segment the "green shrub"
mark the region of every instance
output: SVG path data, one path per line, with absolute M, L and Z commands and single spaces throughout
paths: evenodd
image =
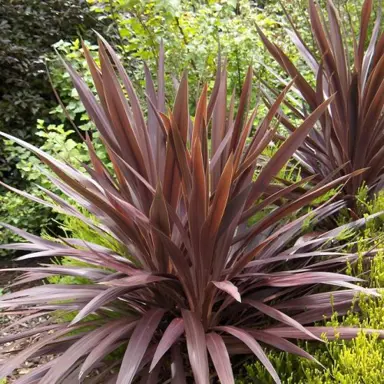
M 326 348 L 319 349 L 314 355 L 327 369 L 323 369 L 310 362 L 297 358 L 293 358 L 285 353 L 269 355 L 281 375 L 282 383 L 288 384 L 375 384 L 382 383 L 384 372 L 384 343 L 375 336 L 367 336 L 361 333 L 351 342 L 337 341 L 330 342 Z M 247 384 L 252 383 L 269 384 L 273 383 L 259 363 L 247 365 L 242 379 L 237 380 L 238 384 Z M 313 349 L 306 344 L 309 350 Z
M 63 38 L 72 39 L 79 35 L 87 35 L 91 28 L 102 29 L 102 24 L 94 18 L 86 2 L 81 0 L 2 0 L 0 4 L 1 23 L 0 34 L 0 65 L 2 69 L 0 75 L 0 131 L 5 131 L 34 143 L 42 142 L 34 135 L 37 118 L 50 120 L 49 111 L 56 103 L 46 72 L 44 55 L 53 51 L 51 45 Z M 10 162 L 5 159 L 2 146 L 0 146 L 0 177 L 8 183 L 20 186 L 20 175 L 14 168 L 15 162 Z
M 40 233 L 42 229 L 48 226 L 50 222 L 50 209 L 19 195 L 12 192 L 7 192 L 0 195 L 0 222 L 4 222 L 19 227 L 32 233 Z M 2 228 L 0 231 L 0 244 L 5 244 L 14 242 L 20 239 L 19 237 L 9 230 Z M 13 254 L 12 251 L 0 249 L 0 256 L 9 256 Z M 35 188 L 33 192 L 35 195 L 39 193 Z
M 270 353 L 269 357 L 275 364 L 284 384 L 343 384 L 360 383 L 373 384 L 382 383 L 384 372 L 384 342 L 375 335 L 365 335 L 362 331 L 356 338 L 350 341 L 338 340 L 329 342 L 322 347 L 308 343 L 300 345 L 309 352 L 326 368 L 323 368 L 315 363 L 301 358 L 291 356 L 285 353 Z M 349 314 L 341 321 L 335 319 L 328 325 L 339 326 L 349 326 L 368 327 L 378 329 L 382 329 L 384 325 L 384 297 L 377 300 L 368 300 L 363 304 L 360 315 Z M 242 376 L 238 381 L 239 384 L 253 383 L 273 384 L 265 370 L 258 361 L 245 366 Z
M 91 8 L 102 20 L 109 19 L 108 37 L 113 39 L 116 47 L 121 54 L 128 72 L 135 83 L 144 85 L 144 75 L 141 61 L 146 60 L 150 68 L 155 69 L 158 59 L 158 52 L 160 41 L 164 41 L 167 64 L 166 70 L 177 78 L 184 69 L 188 69 L 189 84 L 191 91 L 191 100 L 195 102 L 203 83 L 207 81 L 213 86 L 212 78 L 214 74 L 219 44 L 222 57 L 227 57 L 228 75 L 228 89 L 234 89 L 240 94 L 242 79 L 248 66 L 252 64 L 255 74 L 255 81 L 268 80 L 265 64 L 278 68 L 267 55 L 256 32 L 256 23 L 262 26 L 288 49 L 294 61 L 298 60 L 299 56 L 287 38 L 283 28 L 284 23 L 281 8 L 277 0 L 268 1 L 264 7 L 259 1 L 239 0 L 232 1 L 149 0 L 145 1 L 135 0 L 112 1 L 108 0 L 90 0 Z M 305 19 L 306 0 L 295 1 L 295 6 L 289 1 L 283 0 L 293 18 L 299 23 Z M 173 95 L 175 88 L 173 82 L 169 81 L 166 85 L 168 94 Z M 299 24 L 306 30 L 302 33 L 310 39 L 311 35 L 308 25 Z M 196 103 L 191 102 L 191 107 Z
M 384 382 L 384 342 L 375 335 L 367 335 L 360 333 L 357 338 L 351 341 L 338 340 L 329 342 L 323 346 L 311 343 L 299 344 L 313 355 L 325 368 L 307 360 L 282 353 L 271 352 L 269 356 L 276 366 L 284 384 L 375 384 Z M 335 313 L 332 319 L 325 324 L 332 326 L 351 326 L 364 328 L 383 329 L 384 325 L 384 291 L 383 296 L 378 299 L 367 298 L 359 301 L 360 313 L 351 312 L 341 318 Z M 370 287 L 384 288 L 384 252 L 380 251 L 370 262 L 364 264 L 362 259 L 355 265 L 347 268 L 348 273 L 368 279 Z M 351 240 L 357 240 L 357 245 L 351 245 L 349 250 L 357 246 L 360 253 L 372 249 L 373 245 L 378 249 L 383 248 L 384 240 L 382 229 L 382 220 L 370 222 L 357 238 Z M 255 383 L 268 384 L 272 383 L 268 374 L 260 362 L 246 364 L 240 378 L 238 380 L 238 384 Z M 365 189 L 361 189 L 357 201 L 361 204 L 360 209 L 366 214 L 381 212 L 384 204 L 384 196 L 382 192 L 369 202 L 364 201 Z M 372 238 L 376 238 L 376 244 L 372 244 Z
M 368 187 L 363 185 L 359 190 L 356 199 L 357 211 L 360 216 L 375 214 L 380 212 L 384 212 L 384 189 L 378 192 L 372 196 L 370 196 Z M 378 230 L 383 229 L 382 227 L 384 223 L 384 215 L 377 218 L 378 219 L 369 223 L 369 227 L 373 230 Z

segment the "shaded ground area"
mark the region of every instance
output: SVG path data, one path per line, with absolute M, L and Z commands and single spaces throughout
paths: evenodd
M 15 334 L 26 332 L 38 326 L 49 325 L 51 321 L 50 316 L 40 316 L 28 321 L 21 321 L 22 316 L 18 315 L 5 315 L 0 313 L 0 337 L 4 338 L 10 337 Z M 11 341 L 0 345 L 0 365 L 15 352 L 22 350 L 38 341 L 40 336 L 36 335 L 19 340 Z M 37 357 L 29 359 L 23 364 L 21 368 L 17 369 L 12 376 L 7 378 L 7 384 L 15 382 L 17 378 L 28 373 L 33 369 L 53 359 L 55 355 L 47 355 L 49 356 Z M 47 262 L 47 260 L 42 261 L 37 259 L 21 261 L 16 261 L 4 258 L 0 260 L 0 269 L 22 267 L 32 267 L 36 266 L 41 262 Z M 0 272 L 0 288 L 3 293 L 8 292 L 12 289 L 7 288 L 21 273 L 17 271 L 3 272 Z M 28 288 L 39 284 L 39 282 L 26 284 L 17 287 L 18 291 L 21 288 Z
M 11 314 L 5 314 L 0 312 L 0 340 L 6 340 L 14 335 L 27 332 L 37 327 L 46 326 L 54 323 L 55 319 L 48 315 L 41 315 L 25 321 L 21 315 L 17 313 Z M 50 330 L 41 334 L 33 334 L 32 336 L 17 340 L 6 342 L 0 345 L 0 365 L 14 354 L 27 348 L 37 342 L 43 337 L 54 332 L 54 330 Z M 54 359 L 57 355 L 51 354 L 45 356 L 29 358 L 22 366 L 14 371 L 12 376 L 8 376 L 6 384 L 14 383 L 16 380 L 29 373 L 34 369 Z M 41 281 L 19 285 L 13 289 L 9 286 L 23 272 L 13 271 L 8 272 L 0 271 L 0 287 L 2 294 L 10 292 L 13 290 L 19 290 L 29 288 L 41 284 Z M 47 263 L 47 258 L 43 259 L 35 259 L 15 262 L 17 261 L 7 259 L 0 259 L 0 269 L 23 267 L 33 267 L 37 266 L 41 263 Z M 105 371 L 105 367 L 102 362 L 98 367 L 88 375 L 86 379 L 92 381 L 99 376 L 100 372 L 112 376 L 115 372 L 112 370 Z M 0 377 L 0 383 L 3 383 Z M 74 381 L 67 381 L 72 383 Z
M 8 315 L 6 316 L 2 316 L 0 320 L 0 329 L 1 337 L 6 337 L 10 335 L 25 332 L 38 326 L 46 325 L 50 324 L 50 316 L 40 316 L 27 322 L 21 322 L 21 317 L 17 315 Z M 0 365 L 8 358 L 12 355 L 12 352 L 16 352 L 24 349 L 33 344 L 39 340 L 39 336 L 34 335 L 34 336 L 25 338 L 20 340 L 13 341 L 0 345 Z M 46 355 L 48 356 L 30 358 L 18 369 L 15 370 L 13 375 L 8 378 L 7 384 L 15 382 L 19 377 L 28 373 L 33 369 L 51 360 L 56 356 L 53 355 Z M 11 328 L 9 327 L 13 324 L 17 324 Z
M 20 275 L 20 272 L 14 271 L 9 271 L 5 272 L 1 270 L 8 268 L 27 267 L 36 267 L 43 260 L 34 259 L 30 260 L 16 261 L 13 259 L 9 259 L 5 257 L 0 258 L 0 289 L 4 290 L 7 286 L 13 282 L 18 275 Z M 34 284 L 30 284 L 31 287 Z M 44 261 L 47 262 L 47 260 Z

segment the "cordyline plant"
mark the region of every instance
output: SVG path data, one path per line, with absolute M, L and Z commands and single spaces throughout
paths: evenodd
M 315 174 L 318 180 L 331 175 L 336 178 L 360 169 L 367 169 L 344 186 L 344 194 L 355 196 L 362 185 L 367 185 L 373 192 L 383 188 L 384 174 L 384 33 L 380 31 L 381 7 L 378 13 L 369 43 L 368 38 L 369 24 L 373 0 L 365 0 L 362 9 L 358 42 L 354 36 L 349 37 L 342 28 L 336 9 L 331 0 L 327 0 L 328 27 L 321 12 L 315 4 L 314 0 L 309 0 L 309 12 L 311 25 L 318 51 L 318 55 L 308 47 L 286 13 L 293 29 L 287 31 L 303 58 L 317 77 L 313 88 L 283 51 L 266 37 L 259 28 L 259 33 L 266 47 L 284 71 L 294 79 L 295 86 L 306 107 L 301 109 L 288 100 L 284 101 L 294 116 L 300 119 L 305 119 L 308 110 L 313 111 L 323 104 L 325 98 L 334 95 L 333 101 L 319 120 L 320 129 L 313 129 L 298 150 L 296 154 L 304 169 L 304 174 Z M 282 124 L 290 131 L 294 132 L 295 128 L 280 110 Z M 349 47 L 353 42 L 353 50 Z
M 111 174 L 96 155 L 90 140 L 86 139 L 92 166 L 86 166 L 86 175 L 21 140 L 2 134 L 36 153 L 54 173 L 46 175 L 58 189 L 97 218 L 97 222 L 86 217 L 65 199 L 47 190 L 49 201 L 42 202 L 84 221 L 101 235 L 112 236 L 125 251 L 120 254 L 103 246 L 73 238 L 52 240 L 44 239 L 6 225 L 29 242 L 2 246 L 32 252 L 21 258 L 69 256 L 86 266 L 46 265 L 17 269 L 25 272 L 13 286 L 58 275 L 78 276 L 87 279 L 88 284 L 47 284 L 5 294 L 0 302 L 4 314 L 22 314 L 22 321 L 44 314 L 76 312 L 71 322 L 58 322 L 2 337 L 1 343 L 36 335 L 42 336 L 37 342 L 20 351 L 14 351 L 0 369 L 0 378 L 9 375 L 27 359 L 46 354 L 58 356 L 19 379 L 18 383 L 154 383 L 160 382 L 185 383 L 191 380 L 199 384 L 209 383 L 217 378 L 223 383 L 234 383 L 232 365 L 241 362 L 241 355 L 255 354 L 270 373 L 276 383 L 280 381 L 261 344 L 312 359 L 310 355 L 288 339 L 319 340 L 323 333 L 330 339 L 335 337 L 335 329 L 310 325 L 332 314 L 333 309 L 342 314 L 349 310 L 356 291 L 375 292 L 355 284 L 359 279 L 331 271 L 336 267 L 356 259 L 357 255 L 341 253 L 336 247 L 327 251 L 320 249 L 348 228 L 363 224 L 364 220 L 295 242 L 305 224 L 315 223 L 339 210 L 345 203 L 336 202 L 320 206 L 294 219 L 289 218 L 311 201 L 347 178 L 343 177 L 326 185 L 316 186 L 293 200 L 285 198 L 309 179 L 279 189 L 276 193 L 263 198 L 264 192 L 328 106 L 331 99 L 324 101 L 285 141 L 270 160 L 261 167 L 258 159 L 277 131 L 273 119 L 289 87 L 282 92 L 253 134 L 253 126 L 256 110 L 248 116 L 247 109 L 252 83 L 252 69 L 247 72 L 236 114 L 234 96 L 227 106 L 226 70 L 219 68 L 210 99 L 204 86 L 192 121 L 189 114 L 187 77 L 183 75 L 172 111 L 165 113 L 164 77 L 164 51 L 160 53 L 157 91 L 146 68 L 147 119 L 145 119 L 132 85 L 116 54 L 107 42 L 100 37 L 99 50 L 100 68 L 83 47 L 98 95 L 97 99 L 76 72 L 66 65 L 82 101 L 100 133 L 115 171 Z M 353 338 L 359 329 L 341 327 L 336 333 L 343 338 Z M 319 285 L 346 288 L 339 291 L 316 291 Z M 248 218 L 264 212 L 263 218 L 248 226 Z M 286 204 L 275 205 L 282 198 Z

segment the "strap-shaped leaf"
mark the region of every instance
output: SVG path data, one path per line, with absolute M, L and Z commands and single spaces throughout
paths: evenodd
M 212 281 L 213 284 L 219 289 L 227 293 L 233 297 L 233 298 L 239 302 L 241 302 L 241 297 L 238 289 L 232 282 L 228 281 Z
M 111 331 L 103 340 L 95 346 L 89 354 L 82 365 L 80 370 L 79 377 L 80 380 L 88 374 L 97 363 L 103 359 L 110 353 L 118 347 L 119 343 L 116 343 L 118 340 L 126 338 L 132 331 L 135 327 L 137 323 L 136 321 L 131 322 L 127 321 L 127 325 L 125 320 L 123 323 L 117 323 L 115 327 Z
M 304 139 L 319 118 L 324 112 L 333 99 L 333 97 L 330 97 L 313 112 L 295 131 L 281 146 L 276 153 L 263 169 L 261 173 L 258 176 L 254 184 L 249 198 L 249 202 L 252 202 L 259 197 L 264 185 L 268 184 L 277 173 L 283 166 L 302 143 Z
M 219 379 L 222 384 L 233 384 L 235 383 L 231 364 L 226 346 L 221 336 L 214 332 L 206 334 L 206 341 L 208 350 L 216 370 Z
M 276 371 L 272 365 L 268 357 L 265 353 L 260 345 L 249 333 L 242 329 L 236 327 L 230 326 L 219 326 L 214 328 L 215 330 L 225 332 L 240 340 L 247 345 L 260 361 L 271 375 L 275 383 L 280 384 L 281 382 L 278 375 Z
M 248 299 L 243 302 L 248 304 L 274 319 L 281 322 L 293 327 L 303 332 L 315 340 L 322 341 L 314 335 L 298 322 L 289 316 L 278 310 L 259 301 Z
M 154 309 L 147 312 L 138 322 L 127 346 L 117 380 L 117 384 L 130 384 L 134 379 L 137 371 L 141 363 L 150 342 L 164 314 L 164 310 L 160 309 Z
M 95 312 L 101 308 L 104 305 L 109 302 L 114 300 L 126 291 L 126 288 L 118 287 L 113 287 L 108 289 L 107 289 L 99 294 L 83 307 L 71 322 L 72 325 L 77 323 L 83 319 L 90 314 Z
M 195 380 L 197 384 L 209 384 L 209 370 L 205 334 L 204 329 L 200 319 L 196 315 L 196 314 L 188 310 L 182 310 L 182 314 L 184 322 L 189 359 Z
M 159 361 L 164 355 L 174 344 L 184 332 L 184 322 L 182 318 L 177 318 L 172 320 L 172 321 L 168 326 L 161 339 L 158 345 L 150 367 L 150 371 L 152 371 Z
M 184 369 L 184 364 L 182 354 L 180 348 L 177 344 L 174 344 L 171 348 L 171 371 L 172 377 L 171 384 L 186 384 L 186 377 Z

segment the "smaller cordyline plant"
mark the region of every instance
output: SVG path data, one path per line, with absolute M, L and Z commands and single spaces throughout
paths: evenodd
M 299 119 L 305 119 L 308 111 L 313 111 L 324 103 L 324 98 L 334 95 L 334 99 L 319 120 L 319 129 L 313 129 L 295 154 L 304 168 L 302 173 L 307 176 L 311 174 L 316 176 L 315 180 L 322 180 L 327 177 L 337 178 L 360 169 L 366 169 L 343 187 L 344 196 L 355 197 L 362 184 L 368 186 L 371 193 L 381 190 L 384 185 L 384 117 L 383 113 L 384 101 L 384 32 L 380 32 L 381 22 L 381 7 L 379 7 L 369 42 L 367 41 L 373 4 L 373 0 L 365 0 L 362 7 L 358 42 L 353 33 L 352 37 L 345 33 L 340 22 L 337 10 L 331 0 L 327 0 L 328 26 L 314 0 L 309 0 L 309 13 L 312 30 L 317 48 L 317 52 L 311 51 L 287 14 L 288 19 L 293 29 L 287 32 L 303 58 L 316 76 L 315 87 L 311 85 L 283 51 L 273 43 L 258 29 L 260 36 L 266 47 L 281 67 L 294 80 L 296 91 L 305 106 L 301 109 L 295 104 L 286 99 L 285 103 L 292 115 Z M 280 120 L 289 131 L 296 129 L 280 109 Z
M 23 315 L 21 322 L 47 313 L 77 313 L 71 322 L 58 322 L 1 338 L 1 343 L 36 335 L 42 336 L 37 342 L 10 356 L 0 368 L 0 378 L 9 375 L 26 360 L 35 356 L 54 354 L 55 358 L 19 379 L 18 383 L 106 383 L 124 384 L 133 382 L 154 383 L 160 382 L 185 383 L 192 377 L 197 384 L 209 383 L 217 377 L 223 384 L 235 383 L 231 361 L 236 362 L 239 355 L 256 355 L 277 383 L 281 381 L 260 344 L 314 359 L 289 339 L 319 340 L 324 333 L 329 338 L 353 338 L 359 330 L 354 328 L 335 329 L 310 325 L 337 311 L 340 315 L 348 311 L 357 291 L 375 294 L 374 290 L 365 289 L 355 284 L 359 279 L 331 271 L 356 259 L 358 255 L 341 253 L 336 246 L 326 251 L 322 248 L 346 229 L 364 224 L 364 219 L 316 236 L 308 236 L 295 243 L 305 222 L 314 224 L 344 207 L 343 201 L 316 206 L 310 213 L 300 214 L 304 206 L 341 182 L 346 181 L 346 177 L 305 190 L 299 197 L 291 199 L 291 194 L 312 178 L 277 188 L 275 193 L 266 192 L 274 183 L 274 178 L 301 144 L 312 127 L 328 106 L 332 98 L 324 101 L 285 141 L 267 162 L 257 161 L 277 131 L 274 117 L 290 85 L 279 96 L 257 128 L 253 128 L 256 110 L 249 114 L 248 106 L 252 85 L 252 68 L 248 70 L 236 111 L 234 95 L 227 106 L 226 69 L 219 67 L 210 99 L 204 86 L 192 121 L 188 108 L 188 86 L 186 74 L 182 77 L 172 111 L 166 112 L 164 86 L 164 49 L 160 49 L 157 92 L 149 71 L 145 67 L 148 106 L 146 120 L 126 72 L 110 45 L 100 36 L 98 67 L 85 46 L 84 51 L 98 95 L 94 95 L 70 65 L 65 64 L 81 99 L 100 134 L 113 166 L 112 174 L 96 155 L 90 139 L 86 139 L 91 162 L 86 175 L 16 137 L 12 139 L 35 153 L 53 171 L 46 176 L 70 200 L 45 189 L 49 201 L 32 198 L 81 220 L 102 236 L 112 237 L 123 251 L 119 254 L 105 246 L 74 238 L 51 240 L 38 237 L 4 224 L 28 241 L 2 247 L 31 252 L 21 259 L 66 256 L 82 262 L 85 266 L 47 264 L 32 268 L 17 268 L 25 272 L 12 286 L 48 278 L 54 275 L 78 276 L 87 279 L 87 284 L 47 284 L 5 294 L 0 302 L 4 314 L 17 313 Z M 97 220 L 84 216 L 69 200 L 88 210 Z M 316 292 L 318 285 L 346 288 L 342 290 Z M 248 218 L 261 213 L 262 218 L 247 226 Z M 97 368 L 97 376 L 89 375 Z M 290 218 L 294 212 L 298 218 Z

